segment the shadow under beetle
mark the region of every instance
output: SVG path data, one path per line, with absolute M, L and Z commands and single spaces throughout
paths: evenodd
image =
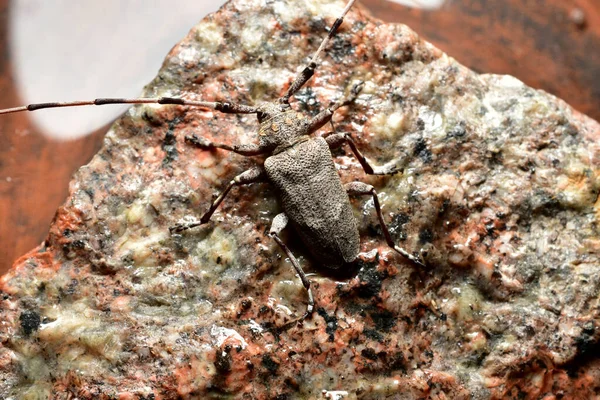
M 263 165 L 251 168 L 236 176 L 213 202 L 199 221 L 178 224 L 170 228 L 171 233 L 177 233 L 207 223 L 216 209 L 234 186 L 268 181 L 275 186 L 284 211 L 273 218 L 269 234 L 288 256 L 308 293 L 308 307 L 303 319 L 311 315 L 314 309 L 314 300 L 309 281 L 299 263 L 279 235 L 288 224 L 293 227 L 314 257 L 326 267 L 336 269 L 356 259 L 360 250 L 360 236 L 348 195 L 371 195 L 386 243 L 394 250 L 416 264 L 424 266 L 418 258 L 395 244 L 384 221 L 377 193 L 373 186 L 360 182 L 353 182 L 343 185 L 334 165 L 330 149 L 339 147 L 347 143 L 367 174 L 378 175 L 395 174 L 397 168 L 373 166 L 359 151 L 349 133 L 333 133 L 325 137 L 310 138 L 310 135 L 331 121 L 333 114 L 338 108 L 351 104 L 360 93 L 363 83 L 355 83 L 348 96 L 334 103 L 313 117 L 308 117 L 292 109 L 288 100 L 309 81 L 318 65 L 319 57 L 342 23 L 344 18 L 356 0 L 350 0 L 305 68 L 296 76 L 286 93 L 275 102 L 251 106 L 227 102 L 190 101 L 172 97 L 130 99 L 110 98 L 59 103 L 39 103 L 26 106 L 0 110 L 0 114 L 49 108 L 90 105 L 155 103 L 192 106 L 216 110 L 224 113 L 247 114 L 256 114 L 260 124 L 258 144 L 242 144 L 230 145 L 217 143 L 192 135 L 185 138 L 187 143 L 202 149 L 225 149 L 245 156 L 268 155 Z

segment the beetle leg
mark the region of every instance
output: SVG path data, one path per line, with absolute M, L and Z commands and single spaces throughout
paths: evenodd
M 425 266 L 423 262 L 402 248 L 397 246 L 394 242 L 385 223 L 378 198 L 377 192 L 373 186 L 362 182 L 350 182 L 344 186 L 347 192 L 352 195 L 372 195 L 377 215 L 387 244 L 394 250 L 412 262 L 420 266 Z
M 396 165 L 392 164 L 383 166 L 373 166 L 359 150 L 349 133 L 335 133 L 325 137 L 325 139 L 331 149 L 339 147 L 347 142 L 351 149 L 366 173 L 372 175 L 392 175 L 397 173 L 401 169 Z
M 272 149 L 268 148 L 262 147 L 257 144 L 240 144 L 230 145 L 210 142 L 206 139 L 193 134 L 185 137 L 185 142 L 203 150 L 222 149 L 231 151 L 244 156 L 253 156 L 267 153 Z
M 294 255 L 280 238 L 279 233 L 288 225 L 288 218 L 284 213 L 280 213 L 274 218 L 270 229 L 269 234 L 277 243 L 290 259 L 290 261 L 298 274 L 304 286 L 308 293 L 308 305 L 306 313 L 302 318 L 302 320 L 307 318 L 313 313 L 314 307 L 314 298 L 310 286 L 310 282 Z
M 244 185 L 266 180 L 266 174 L 263 167 L 253 167 L 236 176 L 213 202 L 207 212 L 201 217 L 200 221 L 197 221 L 189 223 L 179 223 L 169 229 L 171 233 L 176 233 L 207 223 L 210 219 L 216 209 L 224 199 L 231 189 L 235 186 Z
M 363 87 L 364 83 L 363 81 L 359 81 L 353 85 L 348 96 L 340 99 L 331 105 L 326 109 L 320 112 L 309 121 L 308 131 L 311 133 L 315 131 L 323 126 L 328 122 L 330 122 L 333 115 L 335 111 L 341 107 L 348 105 L 354 102 L 357 97 L 360 93 Z

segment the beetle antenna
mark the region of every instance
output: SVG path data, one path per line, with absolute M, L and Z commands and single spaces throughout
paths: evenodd
M 290 86 L 286 94 L 279 99 L 279 103 L 284 104 L 289 104 L 289 98 L 295 94 L 313 75 L 315 70 L 319 63 L 319 57 L 330 41 L 335 35 L 345 16 L 357 0 L 349 0 L 341 14 L 335 21 L 328 33 L 328 35 L 324 38 L 316 52 L 315 52 L 307 66 L 298 74 Z
M 179 105 L 211 109 L 227 113 L 257 113 L 256 108 L 239 104 L 224 102 L 193 101 L 172 97 L 160 97 L 156 98 L 100 98 L 92 100 L 61 102 L 36 103 L 23 106 L 5 109 L 0 109 L 0 114 L 5 114 L 29 111 L 34 111 L 42 109 L 72 107 L 93 105 L 97 106 L 115 104 L 159 104 L 164 105 L 168 104 L 175 105 Z

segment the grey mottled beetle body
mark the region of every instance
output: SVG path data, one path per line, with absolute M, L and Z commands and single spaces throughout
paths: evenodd
M 346 262 L 355 261 L 360 249 L 360 238 L 357 225 L 347 193 L 342 184 L 335 168 L 327 142 L 322 138 L 315 138 L 300 142 L 280 153 L 266 159 L 264 166 L 270 181 L 277 189 L 283 209 L 295 230 L 318 262 L 325 267 L 337 269 Z

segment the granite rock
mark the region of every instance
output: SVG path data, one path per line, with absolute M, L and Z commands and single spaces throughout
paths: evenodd
M 600 126 L 560 100 L 510 77 L 475 73 L 421 39 L 404 25 L 381 24 L 356 7 L 346 18 L 312 81 L 294 98 L 293 107 L 311 116 L 345 94 L 357 79 L 366 83 L 355 104 L 335 112 L 335 130 L 351 132 L 368 158 L 379 164 L 393 163 L 404 172 L 390 177 L 365 176 L 349 149 L 335 150 L 334 157 L 343 182 L 361 180 L 377 187 L 394 239 L 404 248 L 422 254 L 428 268 L 413 266 L 385 245 L 371 200 L 352 199 L 362 238 L 360 260 L 336 273 L 323 269 L 290 231 L 284 237 L 311 277 L 318 307 L 314 317 L 301 323 L 287 325 L 305 311 L 307 297 L 288 260 L 265 233 L 279 208 L 274 190 L 265 183 L 234 189 L 208 225 L 174 236 L 168 229 L 180 221 L 201 217 L 214 193 L 223 189 L 232 177 L 262 159 L 251 159 L 219 150 L 205 151 L 191 148 L 183 139 L 191 133 L 224 143 L 256 142 L 258 126 L 254 116 L 232 115 L 178 106 L 134 106 L 112 126 L 99 153 L 75 174 L 66 203 L 57 211 L 46 242 L 18 260 L 0 283 L 0 397 L 18 399 L 331 398 L 400 399 L 591 398 L 600 392 L 599 219 Z M 315 49 L 344 4 L 319 0 L 278 1 L 234 0 L 193 28 L 187 37 L 170 51 L 156 79 L 145 88 L 144 96 L 180 96 L 189 99 L 225 99 L 250 104 L 277 99 Z

